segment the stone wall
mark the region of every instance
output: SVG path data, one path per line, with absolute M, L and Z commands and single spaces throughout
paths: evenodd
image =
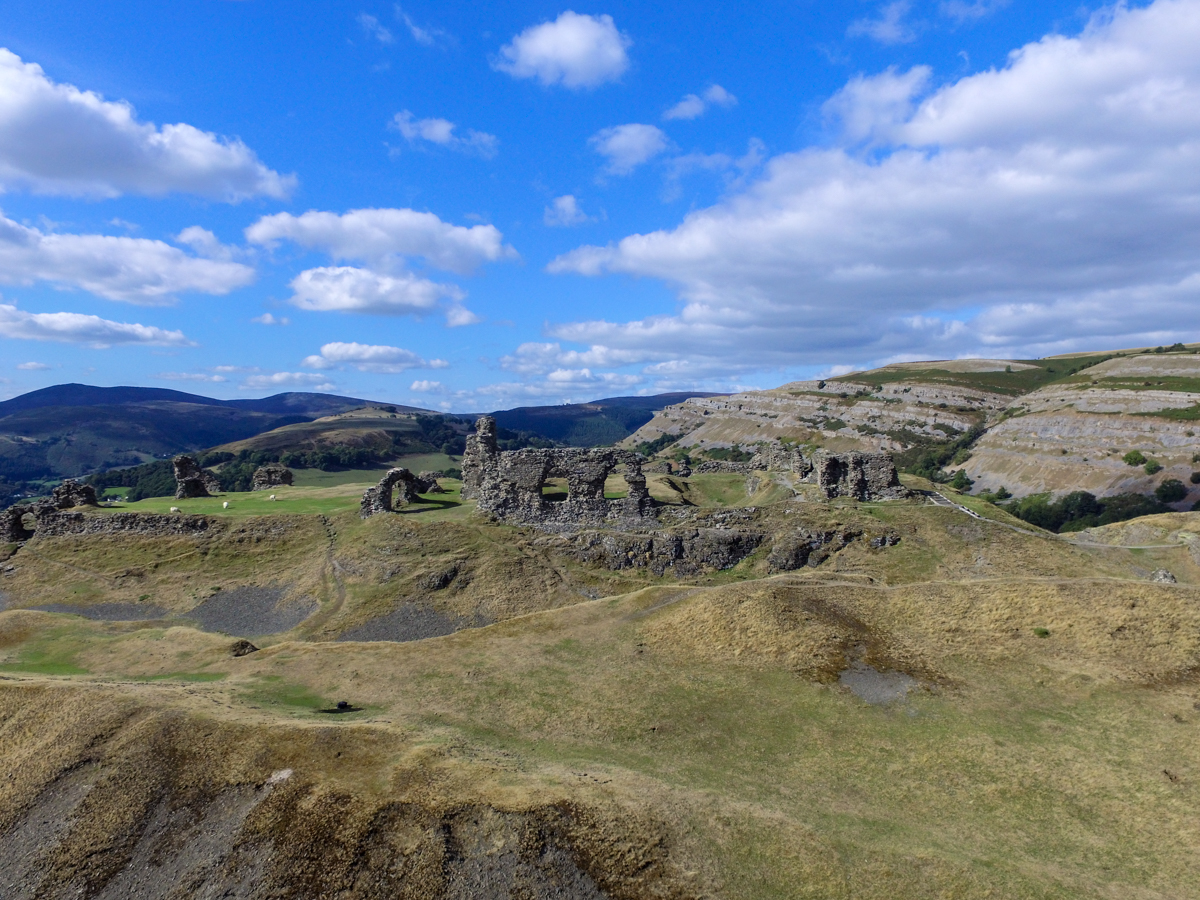
M 252 477 L 252 491 L 268 490 L 276 487 L 289 486 L 293 485 L 293 474 L 290 469 L 280 464 L 269 464 L 256 469 Z
M 420 481 L 407 468 L 397 467 L 389 470 L 377 485 L 364 492 L 360 505 L 360 517 L 366 518 L 377 514 L 394 511 L 394 502 L 405 505 L 419 500 Z
M 176 483 L 175 499 L 187 499 L 201 497 L 207 497 L 220 492 L 219 482 L 213 474 L 202 469 L 193 458 L 186 456 L 178 456 L 173 461 L 174 475 Z
M 81 483 L 67 478 L 57 487 L 53 489 L 50 502 L 58 509 L 66 509 L 83 506 L 98 506 L 98 500 L 95 488 L 91 485 Z
M 655 510 L 641 469 L 642 457 L 634 452 L 607 448 L 593 449 L 566 448 L 501 451 L 497 448 L 495 421 L 488 415 L 477 420 L 475 434 L 468 437 L 463 462 L 463 498 L 476 500 L 480 509 L 502 520 L 552 528 L 573 528 L 587 523 L 616 522 L 642 522 L 655 519 Z M 611 500 L 604 497 L 605 480 L 620 464 L 625 466 L 626 498 Z M 568 490 L 566 500 L 547 500 L 542 491 L 550 478 L 566 478 Z
M 771 442 L 760 445 L 749 464 L 751 469 L 773 471 L 790 472 L 803 476 L 809 475 L 813 468 L 812 462 L 800 449 L 787 446 L 780 442 Z
M 910 496 L 910 492 L 900 484 L 897 471 L 891 456 L 885 453 L 865 453 L 851 452 L 839 454 L 818 453 L 814 459 L 814 466 L 818 485 L 828 499 L 842 497 L 863 501 L 903 499 Z
M 169 515 L 141 513 L 86 514 L 78 512 L 59 511 L 37 515 L 36 536 L 136 534 L 151 535 L 184 535 L 205 532 L 209 527 L 209 522 L 204 516 L 186 515 Z

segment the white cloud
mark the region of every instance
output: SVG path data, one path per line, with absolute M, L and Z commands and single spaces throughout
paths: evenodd
M 110 346 L 136 344 L 166 346 L 195 346 L 182 333 L 134 323 L 124 323 L 106 320 L 96 316 L 65 312 L 53 313 L 29 313 L 8 304 L 0 304 L 0 338 L 38 340 L 85 344 L 98 348 L 106 348 Z
M 394 43 L 395 38 L 389 30 L 381 24 L 377 18 L 366 13 L 360 13 L 357 17 L 357 21 L 367 34 L 384 44 L 390 44 Z
M 444 297 L 458 302 L 464 295 L 460 289 L 450 284 L 440 284 L 409 273 L 402 273 L 394 276 L 381 274 L 362 268 L 342 266 L 307 269 L 293 279 L 290 285 L 294 293 L 290 302 L 299 308 L 312 311 L 332 311 L 386 315 L 420 315 L 433 311 Z M 462 309 L 456 305 L 452 309 Z
M 459 226 L 446 223 L 433 214 L 407 209 L 357 209 L 341 215 L 330 212 L 310 211 L 298 216 L 280 213 L 264 217 L 246 229 L 247 239 L 252 243 L 271 246 L 282 240 L 289 240 L 305 248 L 321 250 L 338 259 L 355 259 L 378 263 L 392 256 L 421 257 L 437 268 L 466 275 L 483 263 L 516 256 L 515 251 L 503 243 L 503 234 L 492 225 Z
M 916 36 L 914 30 L 904 20 L 912 6 L 909 0 L 894 0 L 881 7 L 878 18 L 865 18 L 854 21 L 847 30 L 847 36 L 867 36 L 882 44 L 889 45 L 912 42 Z
M 173 295 L 184 292 L 223 294 L 250 283 L 255 277 L 254 268 L 238 263 L 197 258 L 161 241 L 147 239 L 89 234 L 55 234 L 22 225 L 0 215 L 0 282 L 12 284 L 50 283 L 60 287 L 78 288 L 109 299 L 151 305 L 173 302 Z
M 290 324 L 290 320 L 286 317 L 275 317 L 271 312 L 266 312 L 259 316 L 253 318 L 249 321 L 268 326 L 277 325 L 285 326 Z
M 175 238 L 175 242 L 189 247 L 197 256 L 208 259 L 227 261 L 246 255 L 245 250 L 221 243 L 212 232 L 199 226 L 191 226 L 182 230 Z
M 40 193 L 113 197 L 127 193 L 157 196 L 178 192 L 234 202 L 257 195 L 285 199 L 296 184 L 294 176 L 283 176 L 262 164 L 252 150 L 239 140 L 216 135 L 183 123 L 161 126 L 137 121 L 132 107 L 124 102 L 105 101 L 99 94 L 50 80 L 38 64 L 26 63 L 10 51 L 0 48 L 0 185 L 28 187 Z
M 446 119 L 436 118 L 416 119 L 410 111 L 404 110 L 394 116 L 390 126 L 399 132 L 411 144 L 430 143 L 460 152 L 476 154 L 487 159 L 493 158 L 497 153 L 498 139 L 494 134 L 467 129 L 464 136 L 460 137 L 454 133 L 457 126 Z
M 577 199 L 572 195 L 568 194 L 555 198 L 550 206 L 545 207 L 544 214 L 544 224 L 553 227 L 569 227 L 585 223 L 592 220 L 579 208 Z
M 528 342 L 520 345 L 514 354 L 502 357 L 500 363 L 503 369 L 524 374 L 545 374 L 553 369 L 575 367 L 615 367 L 645 361 L 654 357 L 630 351 L 617 350 L 597 344 L 585 351 L 563 350 L 560 344 L 555 342 Z
M 618 31 L 610 15 L 591 16 L 566 11 L 555 20 L 527 28 L 501 49 L 499 58 L 493 62 L 494 67 L 518 78 L 536 78 L 544 85 L 561 84 L 569 88 L 592 87 L 618 79 L 629 67 L 627 49 L 632 43 L 628 37 Z
M 689 213 L 675 229 L 632 235 L 606 247 L 582 247 L 553 261 L 549 270 L 594 275 L 610 271 L 659 278 L 676 287 L 684 304 L 678 312 L 635 320 L 566 323 L 549 329 L 554 338 L 638 353 L 697 372 L 727 373 L 787 366 L 864 362 L 915 353 L 927 358 L 1043 353 L 1194 338 L 1194 311 L 1200 299 L 1200 39 L 1200 4 L 1186 0 L 1160 0 L 1144 8 L 1116 7 L 1097 17 L 1076 37 L 1052 35 L 1012 53 L 1005 68 L 969 76 L 928 93 L 928 75 L 921 70 L 853 80 L 827 109 L 840 117 L 848 145 L 869 137 L 877 149 L 866 157 L 843 148 L 814 148 L 773 158 L 761 178 L 712 207 Z
M 408 30 L 411 36 L 416 42 L 425 46 L 434 46 L 440 42 L 444 44 L 452 39 L 444 30 L 430 26 L 421 27 L 417 25 L 398 3 L 394 8 L 397 19 L 403 23 Z
M 440 381 L 424 380 L 417 380 L 412 383 L 410 390 L 420 393 L 440 393 L 445 389 Z
M 349 365 L 363 372 L 396 373 L 415 368 L 429 367 L 428 363 L 418 355 L 406 349 L 383 345 L 369 345 L 352 342 L 332 342 L 322 346 L 319 354 L 306 357 L 301 364 L 308 368 L 329 369 Z
M 943 14 L 960 24 L 974 22 L 986 17 L 1008 5 L 1009 0 L 974 0 L 974 2 L 965 2 L 965 0 L 947 0 L 940 4 L 940 9 Z
M 641 165 L 668 149 L 670 142 L 665 133 L 655 126 L 644 124 L 626 124 L 603 129 L 588 141 L 595 151 L 609 160 L 605 170 L 614 175 L 627 175 Z
M 335 390 L 337 386 L 328 381 L 324 376 L 313 373 L 279 372 L 270 374 L 253 375 L 246 378 L 240 386 L 244 389 L 255 390 L 270 389 L 286 387 L 301 387 L 309 390 L 322 392 Z
M 51 369 L 51 366 L 40 362 L 32 362 L 19 363 L 16 367 L 18 370 L 29 371 L 43 371 Z
M 206 383 L 223 383 L 228 380 L 223 376 L 203 373 L 164 372 L 158 373 L 153 377 L 159 379 L 177 381 L 192 381 Z
M 728 108 L 737 104 L 737 98 L 719 85 L 713 84 L 705 91 L 702 97 L 695 94 L 688 94 L 678 103 L 664 113 L 663 118 L 667 120 L 689 120 L 697 118 L 705 113 L 710 104 Z

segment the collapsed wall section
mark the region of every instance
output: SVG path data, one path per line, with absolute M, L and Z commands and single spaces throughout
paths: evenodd
M 477 420 L 475 434 L 468 437 L 463 460 L 463 499 L 476 499 L 479 509 L 505 521 L 548 527 L 554 529 L 606 522 L 640 522 L 655 519 L 655 509 L 641 467 L 642 457 L 634 452 L 607 448 L 595 449 L 565 448 L 500 451 L 497 446 L 495 420 L 488 415 Z M 618 466 L 623 466 L 627 497 L 618 499 L 605 498 L 605 481 Z M 567 480 L 567 497 L 562 500 L 548 499 L 544 492 L 548 479 L 559 478 Z

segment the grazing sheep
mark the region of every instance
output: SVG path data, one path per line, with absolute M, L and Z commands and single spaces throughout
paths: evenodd
M 181 509 L 178 507 L 171 506 L 173 507 L 170 507 L 170 513 L 180 513 Z
M 229 507 L 229 502 L 224 500 L 223 504 L 223 508 L 226 509 Z
M 269 500 L 271 501 L 275 501 L 276 499 L 276 495 L 273 494 L 269 496 Z

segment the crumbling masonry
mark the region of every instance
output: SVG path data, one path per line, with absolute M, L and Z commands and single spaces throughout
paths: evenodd
M 220 492 L 220 484 L 214 475 L 200 467 L 194 459 L 188 456 L 180 456 L 173 459 L 173 466 L 176 485 L 175 499 L 186 499 L 202 497 L 208 497 Z
M 614 524 L 644 523 L 655 519 L 655 509 L 641 469 L 642 457 L 634 452 L 612 449 L 527 449 L 501 452 L 497 447 L 495 419 L 485 415 L 476 422 L 476 433 L 468 438 L 463 464 L 463 499 L 476 499 L 479 509 L 502 520 L 548 527 L 554 530 L 608 522 Z M 621 464 L 625 467 L 626 498 L 609 500 L 605 496 L 605 483 L 610 474 Z M 567 497 L 557 501 L 543 495 L 547 479 L 566 478 Z
M 260 491 L 283 486 L 291 486 L 293 482 L 293 473 L 285 466 L 276 463 L 263 466 L 256 469 L 252 477 L 252 491 Z
M 818 453 L 813 460 L 817 483 L 827 498 L 845 497 L 861 501 L 891 500 L 908 498 L 911 493 L 900 484 L 897 471 L 891 456 L 885 453 L 870 453 L 850 452 L 839 454 Z
M 404 505 L 420 501 L 420 494 L 444 493 L 437 480 L 437 473 L 426 472 L 416 475 L 403 467 L 390 469 L 377 485 L 364 492 L 360 506 L 360 516 L 366 518 L 381 513 L 394 511 L 394 501 Z M 393 494 L 398 491 L 398 495 L 393 500 Z

